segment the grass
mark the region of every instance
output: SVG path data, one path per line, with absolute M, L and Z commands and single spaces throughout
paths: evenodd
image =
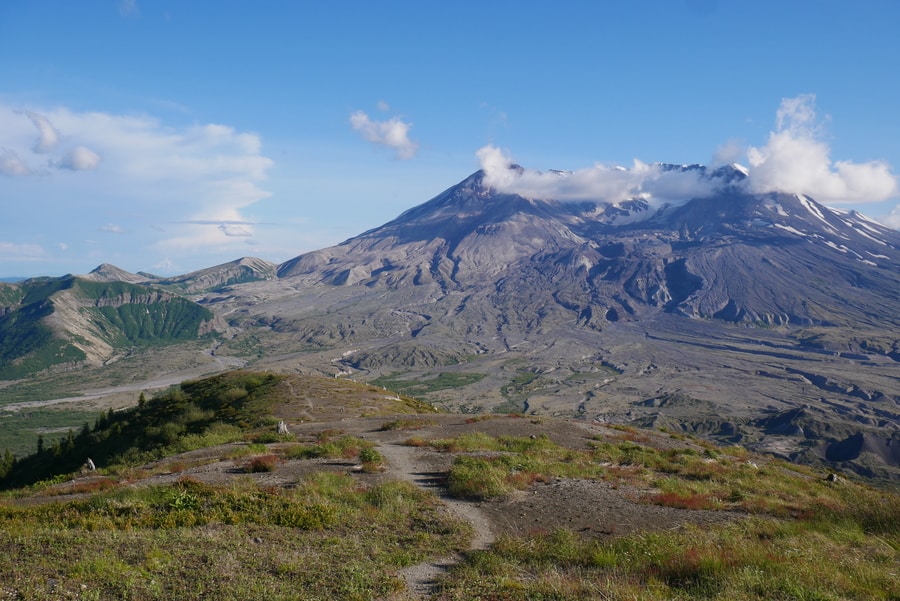
M 457 454 L 447 479 L 450 492 L 457 497 L 481 500 L 508 494 L 554 477 L 603 480 L 614 487 L 629 486 L 635 502 L 652 503 L 687 510 L 732 510 L 747 517 L 716 526 L 688 526 L 675 531 L 641 533 L 609 540 L 589 539 L 567 530 L 503 537 L 489 549 L 471 554 L 442 580 L 438 599 L 640 599 L 649 601 L 675 599 L 758 600 L 762 599 L 835 600 L 900 600 L 900 495 L 845 480 L 833 484 L 807 468 L 754 456 L 739 447 L 719 448 L 683 436 L 681 441 L 632 428 L 621 428 L 583 450 L 564 449 L 547 438 L 492 436 L 477 432 L 446 439 L 413 439 L 411 443 Z
M 475 456 L 463 455 L 455 459 L 448 476 L 449 493 L 460 498 L 485 499 L 504 495 L 517 490 L 523 490 L 537 481 L 546 481 L 554 477 L 598 477 L 601 473 L 601 467 L 593 462 L 588 454 L 575 451 L 557 445 L 544 435 L 533 437 L 502 436 L 494 437 L 481 432 L 475 432 L 448 439 L 437 439 L 428 441 L 408 440 L 407 444 L 414 446 L 428 445 L 440 451 L 456 453 L 479 453 Z
M 352 435 L 348 435 L 339 430 L 326 430 L 318 433 L 316 442 L 312 444 L 299 443 L 286 447 L 283 451 L 284 458 L 291 459 L 336 458 L 343 458 L 350 459 L 359 457 L 361 452 L 373 449 L 373 443 Z
M 443 583 L 440 599 L 639 599 L 648 601 L 678 599 L 749 600 L 775 599 L 822 600 L 897 600 L 900 589 L 897 566 L 898 542 L 897 521 L 891 531 L 869 530 L 853 519 L 782 521 L 767 519 L 752 519 L 714 528 L 689 528 L 676 532 L 636 534 L 609 541 L 586 540 L 569 531 L 503 538 L 488 551 L 478 552 L 452 570 Z
M 421 418 L 411 417 L 413 418 L 402 418 L 389 421 L 382 424 L 380 431 L 415 430 L 422 429 L 434 425 L 434 421 Z
M 39 433 L 47 440 L 54 440 L 65 436 L 68 429 L 77 431 L 86 423 L 92 424 L 97 416 L 97 411 L 90 411 L 50 408 L 26 408 L 15 411 L 4 411 L 0 405 L 0 452 L 7 448 L 18 457 L 22 457 L 35 451 Z
M 409 380 L 394 374 L 380 377 L 370 381 L 373 385 L 380 386 L 406 394 L 417 396 L 426 395 L 433 392 L 463 387 L 473 384 L 485 378 L 487 374 L 477 373 L 455 372 L 442 372 L 437 375 L 428 379 Z
M 148 485 L 139 481 L 154 473 L 179 473 L 201 458 L 177 457 L 147 465 L 126 461 L 104 466 L 94 475 L 71 481 L 71 473 L 50 474 L 41 482 L 0 496 L 0 599 L 267 599 L 381 599 L 399 601 L 411 598 L 399 573 L 403 567 L 466 550 L 473 529 L 451 517 L 435 495 L 412 485 L 364 475 L 382 470 L 384 459 L 374 444 L 339 429 L 322 429 L 305 442 L 264 436 L 274 425 L 266 414 L 283 393 L 278 381 L 263 374 L 236 372 L 230 376 L 188 383 L 131 411 L 102 416 L 97 432 L 118 426 L 134 445 L 139 439 L 124 424 L 145 427 L 142 437 L 165 444 L 116 455 L 125 460 L 240 440 L 244 443 L 223 449 L 221 457 L 233 460 L 243 470 L 227 484 L 213 485 L 185 477 L 171 484 Z M 900 494 L 874 489 L 844 478 L 832 483 L 810 469 L 753 455 L 738 447 L 717 447 L 686 436 L 673 437 L 623 426 L 569 449 L 546 436 L 496 436 L 477 431 L 480 423 L 493 428 L 499 416 L 472 419 L 474 431 L 448 438 L 411 437 L 407 443 L 455 455 L 447 480 L 451 495 L 481 501 L 528 489 L 554 478 L 594 480 L 621 491 L 636 503 L 658 504 L 683 510 L 730 510 L 743 517 L 712 525 L 594 540 L 566 529 L 502 537 L 487 550 L 469 553 L 441 579 L 434 599 L 529 599 L 900 600 Z M 284 462 L 318 458 L 349 459 L 362 464 L 362 473 L 315 472 L 291 488 L 267 486 L 250 474 L 278 469 Z M 383 423 L 382 430 L 419 430 L 423 418 L 410 416 Z M 43 505 L 20 505 L 16 499 L 44 490 Z M 66 442 L 67 452 L 74 452 L 91 431 Z M 81 500 L 63 500 L 70 493 L 85 495 Z
M 397 569 L 463 548 L 471 535 L 470 528 L 439 511 L 437 498 L 407 483 L 394 482 L 365 488 L 348 475 L 318 473 L 291 490 L 263 488 L 242 479 L 227 487 L 216 487 L 185 479 L 171 486 L 118 489 L 97 494 L 89 500 L 32 507 L 0 507 L 0 597 L 23 599 L 161 599 L 280 600 L 297 599 L 300 590 L 304 599 L 384 599 L 404 589 Z
M 776 460 L 757 459 L 758 464 L 750 461 L 747 451 L 738 447 L 703 446 L 699 441 L 686 441 L 676 448 L 656 448 L 651 433 L 640 434 L 624 429 L 619 439 L 592 440 L 590 448 L 580 450 L 563 447 L 545 437 L 491 436 L 481 432 L 468 433 L 453 438 L 426 440 L 412 436 L 405 444 L 412 446 L 429 446 L 441 451 L 462 454 L 455 458 L 448 476 L 451 494 L 461 498 L 486 499 L 525 489 L 533 483 L 559 477 L 602 480 L 614 486 L 631 486 L 638 492 L 637 501 L 685 509 L 731 510 L 749 514 L 788 518 L 846 510 L 854 504 L 855 498 L 869 495 L 866 488 L 847 482 L 843 485 L 830 484 L 812 469 Z M 641 445 L 632 441 L 636 437 L 642 440 Z

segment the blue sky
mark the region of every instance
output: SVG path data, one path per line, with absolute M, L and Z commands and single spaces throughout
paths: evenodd
M 131 270 L 173 275 L 251 255 L 279 262 L 307 251 L 331 245 L 383 223 L 480 169 L 515 160 L 536 177 L 547 169 L 573 169 L 579 197 L 611 194 L 606 176 L 616 164 L 630 168 L 625 192 L 658 193 L 645 182 L 653 162 L 700 163 L 738 162 L 748 167 L 758 189 L 791 189 L 900 227 L 900 196 L 895 175 L 900 167 L 900 1 L 665 0 L 622 2 L 358 2 L 147 0 L 19 1 L 0 4 L 0 277 L 85 273 L 104 261 Z

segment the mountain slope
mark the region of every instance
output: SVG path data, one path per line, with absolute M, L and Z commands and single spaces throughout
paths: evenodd
M 517 196 L 497 194 L 483 185 L 480 172 L 428 202 L 379 227 L 331 248 L 302 255 L 278 267 L 279 278 L 302 278 L 304 282 L 394 288 L 435 282 L 444 292 L 480 286 L 493 280 L 525 277 L 530 288 L 539 283 L 554 286 L 576 283 L 581 290 L 575 311 L 625 316 L 653 306 L 698 317 L 753 323 L 807 325 L 860 322 L 881 328 L 881 319 L 896 327 L 900 278 L 900 235 L 857 214 L 831 210 L 802 195 L 747 195 L 733 188 L 714 198 L 696 199 L 677 207 L 666 206 L 637 221 L 625 218 L 651 210 L 638 200 L 623 206 L 531 200 Z
M 210 311 L 189 300 L 162 290 L 120 281 L 100 281 L 72 276 L 58 278 L 42 278 L 5 288 L 3 307 L 0 311 L 0 379 L 13 379 L 54 367 L 61 368 L 82 365 L 98 365 L 111 359 L 127 348 L 150 344 L 161 344 L 196 338 L 221 325 Z
M 143 273 L 133 274 L 109 264 L 102 264 L 83 277 L 90 280 L 110 282 L 114 281 L 157 286 L 169 288 L 183 294 L 192 294 L 204 292 L 231 285 L 269 279 L 276 277 L 276 265 L 266 260 L 250 257 L 245 257 L 234 261 L 178 276 L 166 278 Z
M 892 453 L 876 453 L 864 460 L 865 449 L 900 445 L 900 383 L 895 376 L 900 350 L 900 235 L 856 213 L 829 209 L 800 194 L 750 194 L 742 187 L 743 173 L 729 166 L 708 174 L 701 166 L 666 166 L 674 170 L 690 170 L 720 183 L 717 195 L 664 204 L 637 198 L 614 204 L 597 201 L 559 202 L 498 193 L 485 184 L 481 171 L 390 222 L 330 248 L 305 254 L 278 266 L 278 281 L 237 287 L 229 297 L 206 299 L 246 331 L 230 345 L 235 349 L 251 344 L 265 364 L 331 373 L 405 381 L 432 401 L 462 410 L 527 411 L 676 428 L 743 443 L 790 458 L 817 461 L 846 455 L 826 450 L 835 445 L 860 451 L 847 465 L 864 473 L 900 477 Z M 763 425 L 770 416 L 804 406 L 817 407 L 810 420 L 830 425 L 774 434 Z M 449 391 L 437 381 L 453 374 L 460 386 Z M 854 445 L 860 434 L 868 443 Z

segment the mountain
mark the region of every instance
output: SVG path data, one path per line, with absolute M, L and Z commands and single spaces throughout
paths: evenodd
M 109 264 L 102 264 L 83 277 L 97 281 L 116 281 L 160 286 L 185 294 L 194 294 L 219 289 L 230 285 L 276 278 L 277 265 L 259 258 L 245 257 L 240 259 L 220 265 L 195 271 L 184 275 L 166 278 L 144 273 L 133 274 Z
M 276 264 L 264 260 L 248 257 L 180 276 L 168 278 L 142 273 L 134 274 L 110 264 L 102 264 L 84 276 L 67 275 L 60 278 L 33 278 L 17 284 L 0 284 L 0 380 L 21 378 L 51 368 L 58 371 L 88 365 L 101 365 L 143 346 L 167 344 L 194 339 L 226 328 L 226 324 L 209 310 L 188 299 L 186 295 L 222 290 L 232 285 L 276 278 Z
M 260 369 L 362 379 L 411 394 L 455 411 L 540 414 L 684 431 L 802 461 L 900 481 L 897 450 L 900 446 L 900 234 L 859 214 L 829 208 L 802 194 L 752 194 L 739 166 L 658 165 L 660 172 L 689 175 L 716 192 L 667 202 L 641 196 L 618 202 L 545 200 L 496 191 L 481 171 L 389 222 L 335 246 L 300 255 L 280 265 L 249 258 L 172 279 L 143 275 L 144 285 L 184 295 L 228 322 L 228 332 L 216 349 L 216 357 L 235 356 Z M 131 281 L 132 275 L 102 265 L 91 277 Z M 0 287 L 5 305 L 21 304 L 18 287 Z
M 894 450 L 900 447 L 900 384 L 896 378 L 900 349 L 900 234 L 855 212 L 831 209 L 802 194 L 751 194 L 743 185 L 745 174 L 735 166 L 708 172 L 704 167 L 666 165 L 663 169 L 691 171 L 719 185 L 716 195 L 660 205 L 639 197 L 619 203 L 553 201 L 500 193 L 486 185 L 482 171 L 384 225 L 329 248 L 301 255 L 278 266 L 278 281 L 234 287 L 227 297 L 208 295 L 203 301 L 245 330 L 231 344 L 235 350 L 252 347 L 261 360 L 277 367 L 348 375 L 401 385 L 438 403 L 464 411 L 523 411 L 686 430 L 748 445 L 793 459 L 813 462 L 841 456 L 841 463 L 866 474 L 900 475 Z M 803 407 L 815 427 L 771 429 L 770 420 Z
M 59 370 L 86 365 L 100 365 L 114 358 L 130 348 L 198 338 L 222 325 L 212 312 L 187 299 L 159 289 L 131 283 L 131 274 L 109 266 L 102 266 L 89 277 L 64 276 L 59 278 L 37 278 L 15 285 L 0 285 L 0 379 L 14 379 L 52 368 Z M 125 278 L 107 281 L 102 278 Z
M 278 276 L 320 284 L 397 288 L 407 285 L 437 284 L 444 293 L 464 290 L 494 281 L 503 289 L 538 284 L 560 292 L 554 301 L 590 320 L 634 316 L 657 308 L 689 316 L 766 325 L 815 325 L 860 324 L 896 327 L 897 293 L 900 288 L 900 234 L 858 214 L 827 208 L 802 195 L 775 194 L 750 195 L 733 186 L 718 195 L 653 210 L 640 198 L 617 205 L 591 202 L 567 203 L 526 199 L 520 196 L 497 194 L 482 184 L 483 174 L 479 173 L 383 226 L 328 249 L 305 254 L 278 266 Z
M 202 292 L 218 290 L 233 285 L 276 278 L 277 265 L 262 259 L 250 257 L 245 257 L 234 261 L 213 267 L 200 270 L 181 276 L 159 279 L 155 284 L 187 294 L 194 294 Z

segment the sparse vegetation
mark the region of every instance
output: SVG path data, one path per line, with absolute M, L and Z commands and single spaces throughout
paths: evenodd
M 565 449 L 544 438 L 493 437 L 480 432 L 418 443 L 458 454 L 449 473 L 448 488 L 454 496 L 481 500 L 523 490 L 553 477 L 596 478 L 650 492 L 634 499 L 686 510 L 731 510 L 754 516 L 713 527 L 689 527 L 677 531 L 644 533 L 603 540 L 586 538 L 567 530 L 504 537 L 489 550 L 472 554 L 443 579 L 440 599 L 697 599 L 897 599 L 900 581 L 896 566 L 900 551 L 900 496 L 847 481 L 829 482 L 813 471 L 777 461 L 750 462 L 744 449 L 704 446 L 688 439 L 680 446 L 654 447 L 655 443 L 672 441 L 623 427 L 621 436 L 595 442 L 585 451 Z
M 896 600 L 900 584 L 900 495 L 867 487 L 841 476 L 831 481 L 813 470 L 751 454 L 739 447 L 719 447 L 685 435 L 673 436 L 623 425 L 571 435 L 554 420 L 492 415 L 470 419 L 455 415 L 451 431 L 446 416 L 398 416 L 386 421 L 346 420 L 300 428 L 290 437 L 269 436 L 285 406 L 282 376 L 241 371 L 183 384 L 125 411 L 104 413 L 96 421 L 54 443 L 47 441 L 40 454 L 48 464 L 75 465 L 84 451 L 110 450 L 100 470 L 90 473 L 46 472 L 42 481 L 0 496 L 0 598 L 288 600 L 304 599 L 409 599 L 400 568 L 467 549 L 472 527 L 451 518 L 435 495 L 378 472 L 391 468 L 380 447 L 365 438 L 396 441 L 405 429 L 415 431 L 406 444 L 453 455 L 450 471 L 434 475 L 455 497 L 502 505 L 522 496 L 491 500 L 525 490 L 529 499 L 564 482 L 616 491 L 637 509 L 717 516 L 702 526 L 656 529 L 627 534 L 547 528 L 511 529 L 487 550 L 470 553 L 441 578 L 434 599 L 715 599 L 719 600 L 808 599 Z M 229 463 L 227 480 L 201 481 L 207 462 Z M 179 454 L 225 441 L 236 442 L 210 452 Z M 359 402 L 358 416 L 382 408 Z M 431 438 L 434 430 L 457 433 L 451 437 Z M 292 482 L 276 487 L 293 466 Z
M 842 519 L 787 521 L 752 519 L 712 529 L 690 528 L 675 532 L 637 534 L 607 541 L 585 539 L 567 530 L 502 539 L 489 550 L 473 554 L 445 578 L 440 599 L 641 599 L 646 601 L 676 599 L 758 600 L 769 599 L 834 599 L 881 600 L 896 599 L 900 584 L 896 568 L 898 553 L 897 513 L 900 509 L 895 503 L 892 509 L 895 527 L 889 532 L 879 529 L 869 530 L 845 513 Z
M 424 395 L 438 391 L 463 387 L 477 382 L 483 379 L 487 375 L 480 373 L 450 372 L 442 372 L 432 377 L 423 376 L 422 379 L 410 380 L 396 374 L 385 376 L 372 380 L 372 385 L 383 386 L 388 389 L 415 396 Z
M 362 489 L 349 475 L 319 473 L 294 490 L 262 488 L 240 480 L 230 487 L 215 487 L 185 479 L 172 486 L 121 488 L 97 494 L 88 500 L 32 507 L 0 507 L 0 590 L 5 597 L 25 599 L 75 598 L 80 599 L 159 599 L 282 600 L 297 599 L 298 590 L 308 599 L 370 599 L 395 594 L 405 586 L 396 571 L 404 566 L 464 547 L 470 530 L 437 510 L 437 498 L 406 483 L 391 483 Z
M 315 444 L 297 444 L 287 447 L 284 451 L 284 456 L 289 459 L 334 458 L 341 458 L 350 459 L 359 457 L 361 452 L 372 448 L 373 444 L 356 436 L 348 435 L 339 430 L 326 430 L 319 433 Z
M 402 418 L 385 422 L 381 427 L 381 431 L 404 430 L 416 430 L 421 429 L 433 424 L 433 422 L 429 420 L 420 418 Z

